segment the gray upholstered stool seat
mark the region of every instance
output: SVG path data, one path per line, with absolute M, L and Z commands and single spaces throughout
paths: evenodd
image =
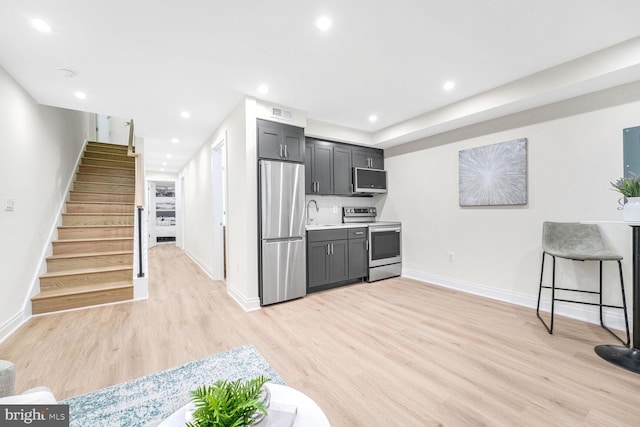
M 542 244 L 543 250 L 540 283 L 537 307 L 537 316 L 551 335 L 553 331 L 555 301 L 558 301 L 599 306 L 600 314 L 600 325 L 624 344 L 628 345 L 630 341 L 630 336 L 627 315 L 626 302 L 621 263 L 622 257 L 610 248 L 608 246 L 603 238 L 597 225 L 592 224 L 544 222 Z M 556 257 L 577 261 L 598 261 L 600 265 L 599 284 L 599 290 L 595 291 L 557 287 L 555 282 Z M 603 304 L 602 293 L 602 267 L 604 261 L 615 261 L 618 265 L 622 298 L 622 306 Z M 619 337 L 603 324 L 603 307 L 623 310 L 626 329 L 626 342 Z M 548 326 L 540 315 L 540 305 L 542 289 L 551 289 L 551 301 L 550 322 Z M 570 292 L 575 292 L 599 295 L 598 303 L 556 297 L 556 290 Z M 545 255 L 551 256 L 553 261 L 552 286 L 543 285 Z
M 599 228 L 596 224 L 564 223 L 546 222 L 543 225 L 543 251 L 552 256 L 575 260 L 609 260 L 614 261 L 624 259 L 607 246 L 601 235 Z

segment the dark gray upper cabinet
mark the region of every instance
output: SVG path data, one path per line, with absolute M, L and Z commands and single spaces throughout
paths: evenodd
M 308 137 L 306 141 L 305 169 L 306 177 L 305 189 L 307 194 L 334 195 L 349 196 L 353 195 L 353 167 L 384 169 L 383 150 L 356 146 L 347 144 L 322 140 L 316 138 Z
M 376 149 L 370 148 L 364 148 L 360 147 L 358 148 L 354 148 L 352 154 L 352 163 L 353 167 L 369 168 L 378 169 L 384 169 L 384 163 L 383 150 Z
M 308 154 L 305 159 L 305 174 L 309 173 L 311 181 L 305 183 L 306 193 L 311 194 L 330 195 L 334 194 L 334 182 L 333 178 L 334 162 L 333 157 L 334 143 L 308 138 L 306 142 L 306 151 Z
M 351 195 L 353 192 L 352 181 L 353 177 L 352 170 L 352 152 L 351 147 L 339 144 L 335 144 L 333 150 L 333 194 L 338 195 Z
M 258 157 L 265 159 L 285 160 L 295 162 L 304 162 L 305 144 L 304 130 L 298 127 L 260 119 L 257 119 L 258 141 Z

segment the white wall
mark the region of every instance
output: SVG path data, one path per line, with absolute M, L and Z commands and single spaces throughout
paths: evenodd
M 611 221 L 622 220 L 622 212 L 617 210 L 619 194 L 611 190 L 610 181 L 622 176 L 622 128 L 640 125 L 640 101 L 573 115 L 566 115 L 571 103 L 548 108 L 564 112 L 564 117 L 543 121 L 538 118 L 547 116 L 544 109 L 523 113 L 460 131 L 458 141 L 455 135 L 423 140 L 386 151 L 385 166 L 388 172 L 389 192 L 379 203 L 383 219 L 403 221 L 403 272 L 408 276 L 529 306 L 536 304 L 541 256 L 541 230 L 543 221 Z M 458 151 L 524 137 L 528 139 L 528 202 L 527 206 L 462 208 L 458 204 Z M 632 282 L 630 228 L 623 224 L 604 224 L 603 228 L 612 245 L 625 257 L 624 265 L 627 299 L 630 304 Z M 567 287 L 575 287 L 578 280 L 582 286 L 597 286 L 597 263 L 566 262 L 557 264 L 559 277 Z M 615 267 L 611 264 L 606 271 L 606 277 L 612 280 L 606 287 L 606 295 L 618 302 L 619 289 Z M 560 307 L 560 312 L 593 321 L 593 312 L 572 306 Z M 596 94 L 592 99 L 586 97 L 573 102 L 578 110 L 603 98 Z M 448 252 L 455 252 L 455 261 L 448 261 Z
M 4 69 L 0 67 L 0 182 L 0 269 L 2 273 L 0 285 L 0 340 L 30 314 L 30 290 L 38 277 L 42 258 L 48 248 L 52 230 L 65 200 L 69 184 L 85 140 L 95 136 L 90 126 L 91 114 L 39 105 Z M 4 201 L 7 197 L 13 199 L 15 204 L 13 212 L 4 212 Z
M 364 131 L 346 127 L 329 123 L 311 119 L 308 118 L 305 129 L 305 135 L 314 137 L 330 139 L 329 140 L 362 145 L 369 146 L 373 144 L 373 139 L 371 133 Z
M 246 311 L 259 308 L 257 260 L 257 177 L 256 150 L 256 100 L 247 98 L 240 103 L 221 124 L 187 163 L 178 176 L 184 176 L 185 183 L 184 200 L 185 205 L 184 220 L 184 249 L 209 275 L 213 275 L 213 214 L 211 152 L 212 145 L 219 141 L 226 130 L 228 203 L 227 208 L 227 290 Z

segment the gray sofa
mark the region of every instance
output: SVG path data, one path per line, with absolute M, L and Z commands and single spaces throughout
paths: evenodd
M 39 404 L 56 403 L 56 399 L 51 390 L 47 387 L 38 387 L 30 389 L 20 394 L 16 394 L 15 389 L 16 372 L 14 363 L 0 359 L 0 404 Z

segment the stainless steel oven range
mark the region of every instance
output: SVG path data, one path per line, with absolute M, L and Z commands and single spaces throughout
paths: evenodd
M 368 282 L 371 282 L 401 275 L 402 265 L 401 247 L 402 235 L 400 222 L 376 221 L 377 212 L 375 207 L 343 207 L 343 223 L 359 223 L 366 224 L 368 228 Z

